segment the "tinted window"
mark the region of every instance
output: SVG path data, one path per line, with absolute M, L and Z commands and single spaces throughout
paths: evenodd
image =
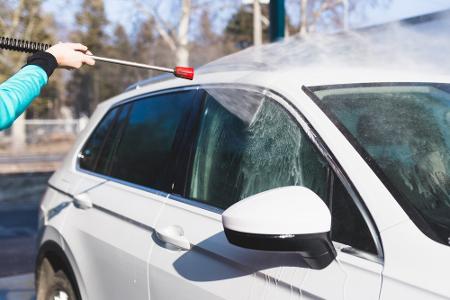
M 79 156 L 80 157 L 79 162 L 80 167 L 87 170 L 92 171 L 96 170 L 97 161 L 100 155 L 103 143 L 111 131 L 111 127 L 115 119 L 118 110 L 117 108 L 110 111 L 102 120 L 91 135 L 86 143 L 83 148 Z
M 375 245 L 368 227 L 361 213 L 347 191 L 339 180 L 335 180 L 333 189 L 331 206 L 332 218 L 332 238 L 333 240 L 373 254 L 377 253 Z
M 110 176 L 137 184 L 142 185 L 161 190 L 168 191 L 168 182 L 166 171 L 173 159 L 172 154 L 172 150 L 176 141 L 177 131 L 183 129 L 183 125 L 188 117 L 192 101 L 194 91 L 188 91 L 151 97 L 143 100 L 135 101 L 132 105 L 127 124 L 124 129 L 122 136 L 112 160 Z
M 318 154 L 304 132 L 283 108 L 270 98 L 260 93 L 238 90 L 215 90 L 208 92 L 200 126 L 188 196 L 223 209 L 244 198 L 266 190 L 278 187 L 294 185 L 306 186 L 326 200 L 327 180 L 327 165 Z
M 126 119 L 130 110 L 131 105 L 127 104 L 120 107 L 117 113 L 117 116 L 115 121 L 111 127 L 110 132 L 103 142 L 101 154 L 98 158 L 96 168 L 96 172 L 103 174 L 110 174 L 110 165 L 109 163 L 112 159 L 118 145 L 119 139 L 122 134 L 122 130 L 125 124 Z

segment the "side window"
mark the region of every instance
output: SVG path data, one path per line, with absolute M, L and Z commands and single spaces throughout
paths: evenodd
M 187 91 L 155 96 L 145 99 L 133 102 L 128 118 L 128 122 L 123 130 L 123 134 L 112 157 L 110 176 L 133 183 L 169 192 L 166 173 L 169 165 L 173 159 L 173 148 L 175 144 L 178 130 L 182 130 L 185 122 L 189 115 L 193 97 L 195 91 Z
M 110 133 L 106 138 L 102 146 L 102 150 L 97 160 L 96 172 L 103 174 L 110 174 L 110 162 L 112 159 L 115 152 L 125 124 L 126 119 L 129 113 L 132 104 L 125 104 L 120 107 L 117 113 L 116 119 L 111 128 Z
M 83 169 L 90 171 L 96 171 L 96 167 L 98 158 L 99 158 L 103 143 L 109 134 L 110 134 L 112 125 L 115 119 L 119 108 L 115 108 L 106 114 L 89 138 L 79 154 L 79 166 Z
M 327 196 L 327 175 L 328 165 L 316 151 L 304 132 L 285 110 L 277 103 L 264 94 L 242 90 L 223 90 L 208 91 L 197 140 L 188 192 L 187 197 L 198 200 L 223 209 L 244 198 L 266 190 L 278 187 L 293 185 L 305 186 L 311 189 L 325 200 Z
M 269 97 L 259 93 L 239 90 L 231 91 L 218 91 L 207 91 L 199 128 L 188 188 L 187 197 L 224 209 L 244 198 L 272 188 L 293 185 L 305 186 L 320 196 L 330 208 L 332 215 L 332 239 L 336 241 L 373 254 L 377 253 L 373 238 L 363 217 L 345 188 L 336 177 L 332 190 L 330 188 L 330 166 L 317 150 L 303 130 L 279 104 Z
M 332 219 L 332 240 L 336 241 L 360 250 L 363 250 L 370 253 L 377 254 L 377 251 L 372 236 L 366 223 L 360 211 L 340 181 L 336 178 L 333 188 L 331 205 Z

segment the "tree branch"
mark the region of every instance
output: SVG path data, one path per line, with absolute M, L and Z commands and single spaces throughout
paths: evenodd
M 324 12 L 333 8 L 343 3 L 343 1 L 341 0 L 334 1 L 332 0 L 327 0 L 322 3 L 318 10 L 313 13 L 313 19 L 312 23 L 315 24 L 319 18 Z
M 10 28 L 6 31 L 6 35 L 7 37 L 11 37 L 12 35 L 17 29 L 19 25 L 20 21 L 20 19 L 24 4 L 25 0 L 20 0 L 18 5 L 16 9 L 14 11 Z
M 152 18 L 156 21 L 154 23 L 157 31 L 162 38 L 166 43 L 172 51 L 175 51 L 177 47 L 174 37 L 171 35 L 171 31 L 167 25 L 167 23 L 162 20 L 155 6 L 152 6 L 152 12 L 150 12 L 146 9 L 143 7 L 141 2 L 137 0 L 134 0 L 135 5 L 138 10 L 139 11 L 145 14 L 148 18 Z

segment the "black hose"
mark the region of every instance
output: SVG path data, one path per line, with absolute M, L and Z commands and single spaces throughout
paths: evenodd
M 23 40 L 13 38 L 1 37 L 0 38 L 0 49 L 10 50 L 15 51 L 30 53 L 34 53 L 40 51 L 44 51 L 48 49 L 52 45 L 42 43 L 34 42 Z

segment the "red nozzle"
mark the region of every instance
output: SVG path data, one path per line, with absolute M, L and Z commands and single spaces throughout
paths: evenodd
M 194 78 L 194 69 L 190 67 L 184 67 L 176 66 L 174 70 L 174 74 L 177 78 L 178 77 L 191 80 Z

